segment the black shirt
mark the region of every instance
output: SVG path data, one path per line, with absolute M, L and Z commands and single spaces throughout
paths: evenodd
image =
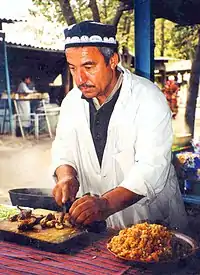
M 115 93 L 111 99 L 111 100 L 106 103 L 98 110 L 96 108 L 94 104 L 92 99 L 85 98 L 82 94 L 82 98 L 86 100 L 89 104 L 90 122 L 90 129 L 95 148 L 96 152 L 99 162 L 100 166 L 101 166 L 104 150 L 106 144 L 107 138 L 107 131 L 110 119 L 115 105 L 119 96 L 119 94 L 121 89 L 121 85 L 120 87 Z

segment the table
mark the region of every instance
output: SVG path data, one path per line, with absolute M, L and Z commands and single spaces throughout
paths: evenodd
M 155 264 L 149 267 L 145 266 L 131 265 L 121 260 L 114 257 L 106 248 L 106 244 L 111 235 L 110 233 L 103 233 L 99 234 L 89 233 L 89 237 L 83 242 L 77 243 L 70 251 L 63 254 L 58 254 L 41 250 L 27 246 L 23 246 L 13 243 L 2 241 L 0 241 L 0 274 L 7 275 L 31 274 L 46 275 L 59 275 L 63 274 L 72 275 L 120 275 L 159 274 L 183 275 L 190 274 L 199 274 L 200 266 L 200 259 L 196 258 L 193 258 L 188 261 L 172 267 L 170 264 L 159 267 Z
M 22 126 L 22 122 L 21 117 L 18 106 L 17 102 L 22 101 L 26 101 L 41 100 L 43 111 L 44 113 L 42 114 L 45 118 L 47 125 L 50 137 L 51 139 L 52 137 L 52 133 L 49 120 L 47 114 L 45 102 L 45 99 L 22 99 L 18 98 L 20 99 L 13 99 L 13 101 L 16 113 L 16 119 L 18 120 L 21 133 L 23 138 L 25 138 L 24 130 Z M 39 127 L 39 114 L 32 113 L 29 115 L 34 117 L 35 131 L 35 135 L 37 139 L 39 135 L 38 131 Z
M 20 114 L 17 102 L 20 101 L 33 101 L 37 100 L 41 101 L 41 103 L 42 107 L 39 109 L 42 109 L 42 112 L 36 113 L 31 113 L 30 115 L 34 124 L 35 132 L 35 136 L 38 140 L 39 136 L 39 118 L 43 116 L 46 121 L 48 130 L 50 138 L 52 138 L 53 137 L 50 123 L 48 116 L 49 115 L 54 115 L 59 112 L 53 110 L 53 111 L 47 110 L 46 105 L 46 101 L 49 97 L 48 93 L 35 92 L 32 94 L 25 95 L 14 93 L 11 94 L 11 99 L 13 103 L 15 111 L 15 115 L 13 116 L 14 120 L 14 125 L 12 134 L 15 135 L 15 128 L 17 120 L 18 122 L 22 137 L 25 138 L 25 135 L 24 130 L 22 126 L 22 115 Z M 4 105 L 4 109 L 3 122 L 1 126 L 0 133 L 4 133 L 5 123 L 7 120 L 7 107 L 8 95 L 4 92 L 3 94 L 2 92 L 1 100 L 3 101 Z M 48 115 L 47 116 L 47 111 L 48 111 Z

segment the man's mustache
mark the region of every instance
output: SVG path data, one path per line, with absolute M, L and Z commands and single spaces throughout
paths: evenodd
M 96 86 L 92 85 L 86 84 L 82 84 L 78 86 L 79 89 L 84 88 L 94 88 Z

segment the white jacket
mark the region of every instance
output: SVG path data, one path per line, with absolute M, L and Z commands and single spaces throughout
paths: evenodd
M 146 79 L 134 75 L 124 68 L 124 78 L 120 94 L 115 106 L 109 123 L 107 135 L 107 140 L 102 161 L 102 166 L 100 167 L 94 146 L 90 130 L 89 120 L 89 105 L 87 101 L 81 98 L 81 91 L 75 87 L 65 98 L 62 103 L 55 141 L 52 146 L 52 167 L 54 172 L 57 167 L 64 164 L 68 164 L 76 169 L 80 183 L 80 188 L 77 196 L 81 196 L 85 193 L 89 192 L 101 195 L 117 186 L 121 186 L 145 197 L 135 204 L 109 217 L 107 221 L 108 225 L 113 227 L 122 228 L 140 221 L 148 219 L 153 222 L 157 220 L 163 220 L 173 227 L 184 228 L 186 224 L 186 214 L 175 174 L 174 169 L 171 163 L 171 149 L 173 136 L 171 122 L 171 114 L 165 98 L 161 92 L 153 83 Z

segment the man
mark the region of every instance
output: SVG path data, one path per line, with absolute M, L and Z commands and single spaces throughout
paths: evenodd
M 31 119 L 30 115 L 31 111 L 30 101 L 28 100 L 21 100 L 17 102 L 19 113 L 21 115 L 22 125 L 24 129 L 25 133 L 28 133 L 31 125 Z M 17 91 L 17 93 L 22 94 L 26 94 L 33 93 L 34 91 L 34 90 L 29 88 L 30 83 L 31 85 L 31 80 L 30 76 L 26 75 L 28 76 L 23 77 L 22 80 L 19 85 Z
M 153 222 L 161 220 L 170 226 L 182 229 L 186 226 L 186 215 L 173 166 L 171 164 L 172 129 L 171 124 L 171 114 L 164 96 L 158 88 L 148 80 L 134 75 L 127 70 L 118 66 L 119 58 L 117 51 L 116 30 L 113 26 L 90 21 L 86 21 L 69 27 L 65 31 L 65 51 L 68 64 L 76 86 L 69 93 L 62 102 L 61 111 L 55 140 L 52 147 L 52 164 L 56 183 L 53 194 L 59 206 L 69 200 L 74 201 L 69 211 L 72 222 L 80 224 L 88 224 L 96 220 L 106 219 L 108 225 L 119 229 L 146 219 Z

